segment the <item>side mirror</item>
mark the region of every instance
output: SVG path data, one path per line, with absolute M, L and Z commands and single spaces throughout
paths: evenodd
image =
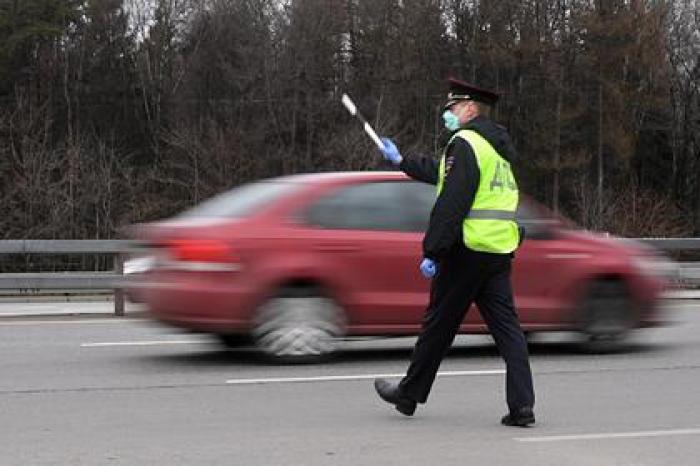
M 551 222 L 546 220 L 539 221 L 529 221 L 521 222 L 519 225 L 524 232 L 524 239 L 535 240 L 551 240 L 555 238 L 556 234 Z

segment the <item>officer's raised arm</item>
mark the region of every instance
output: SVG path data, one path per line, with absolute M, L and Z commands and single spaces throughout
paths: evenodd
M 438 180 L 438 170 L 439 164 L 432 157 L 418 156 L 411 156 L 403 159 L 399 167 L 401 170 L 413 179 L 434 185 L 436 185 Z
M 386 160 L 397 166 L 405 173 L 413 179 L 435 185 L 437 185 L 439 164 L 433 158 L 429 157 L 412 156 L 408 157 L 403 157 L 395 144 L 390 138 L 381 138 L 384 145 L 382 152 Z

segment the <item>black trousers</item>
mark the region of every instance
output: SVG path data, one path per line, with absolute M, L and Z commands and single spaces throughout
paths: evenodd
M 495 341 L 498 349 L 506 364 L 506 394 L 508 407 L 511 411 L 534 406 L 534 393 L 527 346 L 514 306 L 510 276 L 512 256 L 471 251 L 459 244 L 439 263 L 438 272 L 431 283 L 430 300 L 423 322 L 422 331 L 416 343 L 409 368 L 399 387 L 402 394 L 420 403 L 425 403 L 441 362 L 451 345 L 470 305 L 475 302 Z

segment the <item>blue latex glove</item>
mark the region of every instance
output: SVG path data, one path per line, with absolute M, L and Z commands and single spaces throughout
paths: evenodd
M 381 150 L 385 159 L 391 162 L 392 164 L 397 165 L 401 163 L 402 157 L 397 147 L 391 139 L 382 136 L 381 140 L 385 147 Z
M 422 274 L 425 278 L 431 279 L 436 275 L 437 271 L 437 263 L 431 259 L 427 258 L 423 258 L 420 264 L 420 270 Z

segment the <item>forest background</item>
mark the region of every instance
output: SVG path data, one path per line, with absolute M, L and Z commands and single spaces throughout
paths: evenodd
M 403 152 L 436 154 L 444 138 L 439 115 L 446 91 L 445 78 L 452 75 L 495 90 L 503 95 L 493 117 L 510 129 L 520 156 L 514 167 L 523 191 L 584 227 L 627 236 L 700 236 L 700 0 L 18 0 L 0 0 L 0 239 L 113 238 L 127 224 L 163 218 L 242 182 L 289 173 L 387 168 L 377 150 L 339 103 L 341 93 L 348 91 L 381 134 L 393 136 Z

